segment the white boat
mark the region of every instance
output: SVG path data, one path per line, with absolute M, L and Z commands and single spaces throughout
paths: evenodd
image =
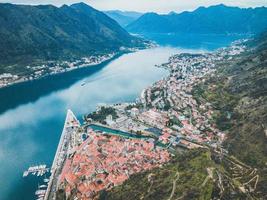
M 29 172 L 28 171 L 24 171 L 23 176 L 24 177 L 28 176 Z
M 39 169 L 45 169 L 46 167 L 46 165 L 41 165 L 40 164 Z
M 28 170 L 30 172 L 32 172 L 34 169 L 34 167 L 29 167 Z
M 40 176 L 41 175 L 41 171 L 37 171 L 37 176 Z
M 84 82 L 80 85 L 82 86 L 86 85 L 86 82 Z
M 39 196 L 40 195 L 44 195 L 46 192 L 46 190 L 38 190 L 35 192 L 36 193 L 34 194 Z
M 49 171 L 50 170 L 46 169 L 42 171 L 42 175 L 43 175 Z
M 40 185 L 39 188 L 42 189 L 47 188 L 47 185 Z
M 49 180 L 50 179 L 46 178 L 44 180 L 45 183 L 49 182 Z
M 43 176 L 44 172 L 42 169 L 40 172 L 39 170 L 39 176 Z

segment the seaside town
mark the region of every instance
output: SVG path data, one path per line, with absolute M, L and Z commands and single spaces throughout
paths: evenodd
M 155 167 L 159 167 L 163 163 L 169 162 L 169 153 L 164 149 L 155 146 L 153 142 L 137 139 L 129 139 L 118 136 L 110 135 L 101 135 L 89 129 L 89 137 L 83 144 L 78 147 L 74 156 L 66 160 L 59 179 L 59 187 L 63 186 L 67 197 L 71 197 L 73 189 L 77 190 L 75 197 L 78 199 L 93 199 L 102 189 L 108 189 L 121 184 L 130 177 L 130 175 L 140 172 L 144 170 L 149 170 Z
M 20 74 L 4 73 L 0 75 L 0 88 L 12 85 L 18 83 L 29 81 L 41 78 L 45 76 L 62 73 L 74 70 L 80 68 L 88 67 L 100 64 L 109 60 L 123 53 L 134 52 L 139 50 L 141 48 L 131 48 L 121 47 L 118 52 L 113 52 L 101 55 L 94 55 L 87 57 L 83 57 L 79 59 L 76 59 L 72 61 L 49 61 L 45 64 L 43 64 L 35 66 L 26 66 L 28 73 L 26 74 Z M 145 44 L 147 48 L 155 47 L 155 44 L 151 42 L 149 43 L 145 43 Z
M 96 65 L 111 59 L 117 54 L 115 53 L 110 53 L 110 54 L 94 56 L 86 57 L 73 61 L 52 62 L 47 62 L 47 64 L 43 64 L 38 66 L 26 66 L 26 67 L 29 71 L 29 73 L 20 75 L 21 74 L 4 73 L 0 75 L 0 88 L 3 87 L 11 85 L 17 83 L 29 81 L 36 79 L 38 79 L 45 76 L 50 75 L 61 73 L 73 70 L 80 68 L 85 67 Z
M 228 48 L 218 50 L 214 53 L 196 54 L 181 54 L 172 56 L 167 63 L 157 66 L 167 69 L 170 73 L 168 77 L 158 81 L 151 86 L 142 91 L 140 97 L 133 103 L 121 103 L 113 105 L 98 105 L 96 111 L 85 116 L 83 125 L 78 121 L 72 111 L 68 111 L 64 127 L 51 170 L 51 176 L 45 192 L 38 196 L 38 200 L 45 199 L 79 199 L 84 200 L 97 199 L 100 191 L 110 189 L 121 184 L 133 174 L 159 167 L 167 163 L 177 152 L 198 148 L 211 148 L 215 150 L 222 151 L 221 145 L 225 138 L 225 133 L 221 132 L 212 121 L 213 107 L 208 103 L 204 103 L 195 99 L 192 91 L 194 86 L 204 81 L 207 75 L 212 76 L 217 62 L 223 59 L 231 59 L 231 56 L 238 55 L 246 49 L 239 41 Z M 237 166 L 236 161 L 231 161 L 232 166 Z M 247 171 L 256 170 L 248 168 Z M 255 173 L 251 173 L 255 179 Z M 227 151 L 223 150 L 226 156 Z
M 195 99 L 192 93 L 193 87 L 199 83 L 205 80 L 205 76 L 210 75 L 215 72 L 215 63 L 226 58 L 231 59 L 231 56 L 239 54 L 244 51 L 245 47 L 239 42 L 235 42 L 231 47 L 227 48 L 221 49 L 214 53 L 200 54 L 183 54 L 175 55 L 170 58 L 168 63 L 163 64 L 157 67 L 164 67 L 170 71 L 170 75 L 142 91 L 140 98 L 134 103 L 124 103 L 113 105 L 100 105 L 96 112 L 85 117 L 87 122 L 102 123 L 112 128 L 134 133 L 156 137 L 161 143 L 171 146 L 181 145 L 190 148 L 199 147 L 198 143 L 218 147 L 224 139 L 225 134 L 219 131 L 212 122 L 213 107 L 208 103 L 203 104 Z M 99 119 L 99 115 L 106 118 Z
M 80 68 L 88 67 L 101 64 L 102 63 L 110 60 L 124 53 L 136 52 L 137 51 L 146 48 L 152 48 L 157 46 L 157 44 L 153 42 L 144 40 L 144 47 L 120 47 L 119 51 L 102 54 L 89 56 L 87 57 L 83 57 L 79 59 L 74 59 L 70 61 L 48 61 L 44 64 L 30 66 L 30 65 L 26 66 L 28 72 L 23 74 L 5 73 L 0 74 L 0 88 L 23 82 L 30 81 L 41 78 L 46 76 L 51 75 L 62 73 L 74 70 Z

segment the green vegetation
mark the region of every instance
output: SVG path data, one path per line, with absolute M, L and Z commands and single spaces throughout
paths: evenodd
M 64 190 L 63 189 L 59 189 L 56 193 L 56 200 L 66 200 L 66 195 Z
M 152 102 L 155 100 L 159 97 L 163 96 L 163 90 L 158 90 L 158 88 L 152 88 L 151 91 L 151 96 L 150 97 Z
M 132 110 L 130 109 L 135 108 L 142 109 L 143 108 L 143 104 L 141 103 L 134 103 L 136 104 L 129 105 L 124 109 L 127 110 Z
M 170 110 L 171 109 L 171 105 L 169 101 L 167 101 L 164 97 L 164 105 L 163 110 L 166 111 Z
M 216 111 L 213 116 L 216 123 L 221 130 L 227 131 L 227 139 L 224 143 L 224 148 L 228 150 L 230 154 L 235 156 L 247 164 L 259 169 L 260 173 L 260 179 L 257 193 L 259 197 L 267 197 L 267 144 L 266 146 L 267 138 L 266 134 L 267 126 L 267 67 L 267 34 L 264 35 L 260 39 L 254 40 L 254 50 L 235 57 L 232 60 L 219 63 L 216 76 L 211 77 L 203 84 L 194 88 L 194 95 L 198 102 L 206 101 L 211 103 Z
M 100 195 L 100 200 L 118 200 L 127 199 L 131 200 L 138 199 L 151 200 L 195 199 L 203 200 L 216 199 L 245 199 L 249 196 L 240 191 L 239 186 L 240 186 L 252 178 L 249 174 L 251 174 L 252 170 L 245 167 L 238 171 L 235 169 L 236 165 L 231 165 L 231 161 L 236 162 L 234 158 L 225 157 L 223 161 L 219 161 L 218 156 L 215 152 L 211 153 L 209 150 L 199 149 L 197 150 L 191 150 L 183 154 L 176 155 L 169 163 L 159 168 L 149 171 L 134 175 L 122 185 L 114 188 L 110 191 L 102 191 Z M 234 179 L 237 175 L 243 178 L 248 178 L 245 180 L 239 181 L 238 179 Z
M 206 7 L 201 7 L 191 12 L 176 13 L 168 14 L 147 13 L 142 16 L 135 21 L 126 26 L 126 30 L 133 33 L 155 34 L 156 33 L 166 34 L 169 33 L 176 33 L 178 37 L 183 37 L 183 34 L 225 34 L 245 34 L 258 33 L 266 29 L 266 23 L 265 19 L 267 18 L 267 8 L 243 9 L 236 7 L 230 7 L 220 4 L 221 5 L 216 5 L 205 8 Z
M 125 199 L 132 200 L 138 199 L 151 200 L 157 200 L 194 199 L 202 200 L 219 199 L 255 199 L 255 195 L 252 193 L 246 193 L 239 188 L 249 186 L 245 183 L 250 182 L 249 187 L 253 187 L 257 180 L 258 175 L 253 168 L 251 168 L 240 162 L 234 157 L 226 156 L 222 157 L 217 152 L 206 149 L 195 149 L 174 156 L 172 160 L 166 165 L 141 173 L 133 175 L 122 185 L 116 187 L 108 191 L 101 191 L 99 199 L 102 200 L 121 200 Z
M 232 125 L 232 121 L 230 120 L 231 116 L 234 111 L 235 104 L 236 106 L 239 98 L 238 94 L 231 94 L 223 83 L 224 83 L 222 79 L 218 80 L 218 77 L 214 78 L 214 77 L 208 81 L 204 84 L 197 85 L 194 89 L 193 94 L 198 103 L 204 102 L 208 102 L 212 103 L 213 109 L 214 107 L 215 113 L 213 114 L 213 118 L 215 122 L 221 130 L 225 131 L 229 129 Z M 218 84 L 215 83 L 218 81 Z
M 266 137 L 264 132 L 266 128 L 267 114 L 267 97 L 263 90 L 265 89 L 254 84 L 262 80 L 267 73 L 267 69 L 255 62 L 246 62 L 246 72 L 238 73 L 231 81 L 229 85 L 229 72 L 224 71 L 211 79 L 203 85 L 201 89 L 196 88 L 198 96 L 200 90 L 204 91 L 200 96 L 207 101 L 212 103 L 216 111 L 213 117 L 218 126 L 222 130 L 228 130 L 228 138 L 224 146 L 233 154 L 248 164 L 258 167 L 265 167 L 267 160 Z M 229 71 L 229 66 L 233 68 L 240 63 L 228 64 L 228 69 Z M 209 86 L 214 85 L 214 88 Z M 233 73 L 232 69 L 230 72 Z
M 203 183 L 208 175 L 207 168 L 216 166 L 210 157 L 210 151 L 202 150 L 188 152 L 182 155 L 178 155 L 169 163 L 162 167 L 151 170 L 146 172 L 131 176 L 123 185 L 114 188 L 110 191 L 103 191 L 100 196 L 100 200 L 120 200 L 125 199 L 129 200 L 144 199 L 159 200 L 170 199 L 211 199 L 213 189 L 213 184 L 211 180 L 207 180 L 203 185 Z
M 82 57 L 103 54 L 113 51 L 119 51 L 120 47 L 140 47 L 144 46 L 142 40 L 134 37 L 129 34 L 114 21 L 103 13 L 83 3 L 78 3 L 70 6 L 65 5 L 59 8 L 51 5 L 30 6 L 26 5 L 0 4 L 0 73 L 6 72 L 19 73 L 27 72 L 30 70 L 25 66 L 33 64 L 37 65 L 50 61 L 67 61 L 79 59 Z
M 181 122 L 177 117 L 174 116 L 169 120 L 168 125 L 171 126 L 176 125 L 180 127 L 182 127 L 183 126 Z
M 106 118 L 108 115 L 112 115 L 112 119 L 114 120 L 118 118 L 118 116 L 115 109 L 111 107 L 100 107 L 102 108 L 98 111 L 96 111 L 87 115 L 87 118 L 90 118 L 95 121 L 99 122 L 103 124 L 106 124 Z

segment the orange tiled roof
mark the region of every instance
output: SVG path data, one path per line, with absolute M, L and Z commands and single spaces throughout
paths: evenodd
M 118 136 L 109 136 L 108 139 L 106 135 L 99 135 L 90 130 L 90 136 L 77 150 L 72 159 L 68 159 L 63 169 L 60 180 L 61 182 L 66 181 L 66 187 L 69 191 L 75 188 L 78 190 L 79 199 L 92 199 L 97 192 L 110 187 L 121 184 L 128 179 L 129 175 L 154 168 L 169 160 L 169 154 L 166 150 L 155 148 L 154 144 L 143 140 L 122 138 Z M 166 131 L 164 136 L 168 137 L 171 135 Z

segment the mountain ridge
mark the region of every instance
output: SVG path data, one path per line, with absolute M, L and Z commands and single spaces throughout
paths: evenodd
M 130 35 L 116 22 L 103 13 L 83 3 L 74 4 L 70 6 L 64 5 L 58 8 L 52 5 L 42 5 L 38 6 L 22 5 L 17 5 L 6 3 L 0 5 L 0 49 L 2 53 L 0 56 L 1 66 L 4 67 L 11 65 L 23 64 L 23 65 L 41 61 L 52 60 L 65 60 L 102 53 L 119 50 L 121 46 L 132 47 L 142 45 L 140 40 Z
M 127 26 L 126 28 L 129 32 L 138 33 L 187 33 L 208 34 L 212 33 L 219 34 L 231 34 L 235 33 L 240 34 L 253 34 L 258 33 L 262 31 L 267 27 L 267 23 L 265 19 L 267 18 L 267 7 L 249 8 L 243 8 L 226 6 L 222 4 L 213 6 L 207 7 L 200 7 L 191 12 L 185 11 L 180 13 L 169 15 L 171 14 L 166 14 L 162 15 L 154 13 L 153 12 L 153 16 L 150 12 L 145 14 L 135 21 Z

